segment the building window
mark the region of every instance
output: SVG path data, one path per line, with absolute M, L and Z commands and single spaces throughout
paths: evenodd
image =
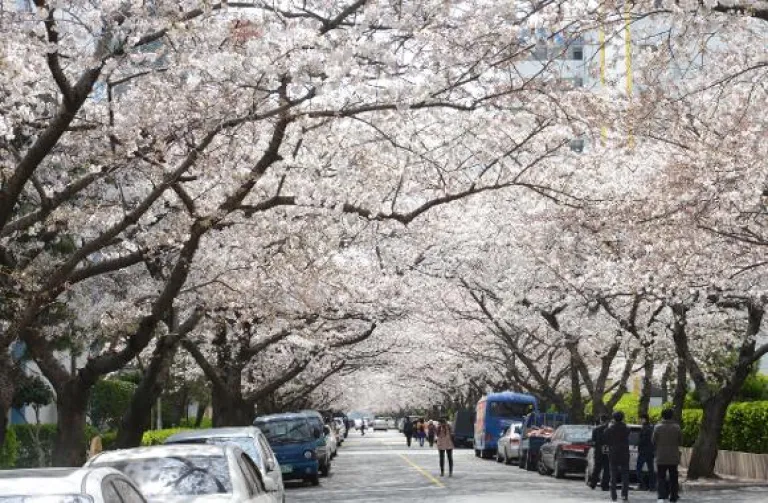
M 540 61 L 546 61 L 548 58 L 548 47 L 546 43 L 541 41 L 536 44 L 533 50 L 533 59 Z
M 571 59 L 574 60 L 578 60 L 580 61 L 584 59 L 583 46 L 573 46 L 571 52 Z
M 572 151 L 576 153 L 583 153 L 585 144 L 584 139 L 580 138 L 576 138 L 576 139 L 571 140 L 569 145 L 571 150 Z

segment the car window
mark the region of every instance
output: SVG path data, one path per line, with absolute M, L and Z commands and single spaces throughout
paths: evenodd
M 120 496 L 121 500 L 114 500 L 117 501 L 122 501 L 122 503 L 145 503 L 143 496 L 132 486 L 127 481 L 115 478 L 112 483 Z M 112 500 L 105 499 L 106 503 Z
M 274 460 L 274 453 L 268 443 L 264 437 L 259 436 L 258 441 L 260 445 L 267 461 L 270 458 Z
M 112 481 L 113 477 L 108 477 L 103 479 L 101 485 L 102 498 L 103 498 L 105 502 L 112 502 L 119 503 L 122 501 L 118 492 L 116 488 L 113 486 Z
M 258 468 L 255 465 L 246 455 L 241 459 L 241 463 L 246 474 L 249 484 L 253 484 L 253 488 L 254 494 L 261 494 L 266 492 L 265 488 L 261 479 Z
M 151 498 L 164 495 L 190 495 L 227 494 L 232 492 L 232 487 L 227 459 L 222 456 L 193 456 L 133 459 L 99 463 L 98 460 L 93 466 L 105 466 L 112 467 L 122 472 L 134 481 L 146 497 Z

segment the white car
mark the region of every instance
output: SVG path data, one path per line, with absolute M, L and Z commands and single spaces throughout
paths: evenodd
M 0 502 L 44 503 L 51 502 L 82 503 L 112 503 L 122 501 L 126 503 L 146 503 L 145 499 L 134 483 L 122 473 L 114 469 L 106 468 L 51 468 L 47 469 L 33 469 L 0 471 Z
M 329 425 L 323 425 L 323 432 L 330 455 L 331 460 L 336 457 L 338 453 L 338 442 L 336 434 Z
M 276 456 L 265 436 L 259 428 L 251 426 L 247 427 L 215 428 L 191 430 L 178 433 L 165 440 L 164 444 L 199 444 L 204 443 L 216 445 L 231 444 L 241 448 L 253 460 L 263 478 L 271 478 L 278 489 L 278 501 L 284 501 L 284 483 L 281 469 Z
M 499 463 L 511 464 L 513 459 L 519 459 L 520 455 L 520 448 L 522 424 L 520 423 L 513 423 L 504 430 L 498 441 L 497 454 L 496 458 Z
M 397 422 L 395 418 L 392 418 L 388 417 L 387 419 L 386 417 L 388 429 L 396 429 L 397 427 Z
M 389 428 L 389 422 L 387 418 L 379 417 L 378 417 L 374 419 L 373 424 L 373 430 L 375 431 L 380 430 L 387 431 Z
M 115 468 L 134 480 L 149 502 L 177 503 L 281 503 L 278 497 L 278 489 L 272 479 L 262 478 L 252 459 L 238 447 L 231 445 L 166 445 L 104 452 L 90 459 L 85 466 Z

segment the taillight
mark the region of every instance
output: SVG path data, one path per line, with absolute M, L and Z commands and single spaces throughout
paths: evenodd
M 575 452 L 582 453 L 586 452 L 589 448 L 589 446 L 587 445 L 566 445 L 562 447 L 562 451 Z
M 518 439 L 510 439 L 510 443 L 513 444 L 519 444 L 520 442 L 520 440 Z

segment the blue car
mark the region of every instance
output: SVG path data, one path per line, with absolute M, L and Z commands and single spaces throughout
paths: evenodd
M 285 480 L 298 479 L 308 481 L 313 485 L 319 485 L 319 466 L 317 448 L 318 437 L 319 433 L 313 429 L 306 415 L 302 414 L 279 414 L 257 417 L 254 422 L 254 426 L 258 427 L 264 434 L 276 456 Z

